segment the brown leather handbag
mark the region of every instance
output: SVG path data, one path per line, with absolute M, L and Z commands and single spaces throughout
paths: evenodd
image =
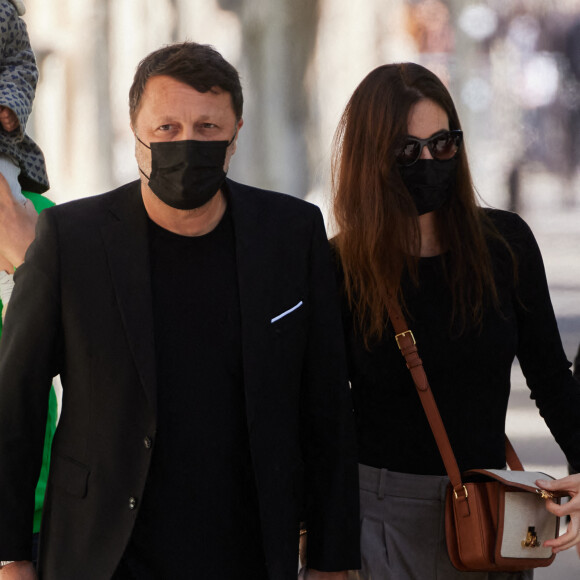
M 506 435 L 506 459 L 510 470 L 474 469 L 461 474 L 425 373 L 413 334 L 409 329 L 398 303 L 393 299 L 388 306 L 388 313 L 396 334 L 395 338 L 410 371 L 444 464 L 450 481 L 447 492 L 445 510 L 445 524 L 448 555 L 454 567 L 462 571 L 517 571 L 550 565 L 555 557 L 551 549 L 542 545 L 545 540 L 556 538 L 559 532 L 559 518 L 545 509 L 545 499 L 552 499 L 558 502 L 565 494 L 557 494 L 539 489 L 534 482 L 538 479 L 554 479 L 545 473 L 525 471 Z

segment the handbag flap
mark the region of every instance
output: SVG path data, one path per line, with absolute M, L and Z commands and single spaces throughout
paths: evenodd
M 556 478 L 542 472 L 520 471 L 516 471 L 497 469 L 473 469 L 464 472 L 463 476 L 476 475 L 482 475 L 501 482 L 510 486 L 519 488 L 526 491 L 530 491 L 542 496 L 542 491 L 535 483 L 537 479 L 552 480 Z M 547 492 L 547 497 L 565 497 L 566 493 L 558 491 Z

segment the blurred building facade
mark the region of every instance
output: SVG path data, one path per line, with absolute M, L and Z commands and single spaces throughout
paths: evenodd
M 412 60 L 428 66 L 444 79 L 454 96 L 465 130 L 476 183 L 483 197 L 495 206 L 521 208 L 522 184 L 531 173 L 550 172 L 558 177 L 558 203 L 573 203 L 578 183 L 578 161 L 580 154 L 580 7 L 577 0 L 489 0 L 485 2 L 454 0 L 367 0 L 362 4 L 341 0 L 26 0 L 28 11 L 25 17 L 41 73 L 30 130 L 45 152 L 52 187 L 49 195 L 58 202 L 98 193 L 139 176 L 133 158 L 134 139 L 129 127 L 127 95 L 135 68 L 141 58 L 163 44 L 186 39 L 213 45 L 240 70 L 245 96 L 245 122 L 230 172 L 232 178 L 325 203 L 329 190 L 330 154 L 333 134 L 345 104 L 361 79 L 375 67 L 386 62 Z

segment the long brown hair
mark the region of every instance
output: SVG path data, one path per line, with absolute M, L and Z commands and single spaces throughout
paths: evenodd
M 387 322 L 386 303 L 388 295 L 394 295 L 404 304 L 401 288 L 402 272 L 407 269 L 414 283 L 418 283 L 418 258 L 416 249 L 420 246 L 420 232 L 417 212 L 413 201 L 402 181 L 395 162 L 395 150 L 407 134 L 407 123 L 411 107 L 424 98 L 433 101 L 446 112 L 451 130 L 462 128 L 450 94 L 438 77 L 423 66 L 411 63 L 385 65 L 374 69 L 357 87 L 345 109 L 335 135 L 333 155 L 333 211 L 338 233 L 334 240 L 340 256 L 344 274 L 345 291 L 367 345 L 370 339 L 382 337 Z M 500 236 L 477 203 L 464 146 L 459 149 L 455 191 L 435 216 L 441 245 L 447 249 L 446 274 L 453 298 L 453 319 L 459 321 L 462 329 L 468 320 L 480 325 L 485 300 L 489 298 L 497 306 L 497 294 L 486 236 Z

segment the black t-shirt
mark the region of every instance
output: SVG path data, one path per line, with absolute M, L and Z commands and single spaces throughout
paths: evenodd
M 241 329 L 233 223 L 228 209 L 218 226 L 210 233 L 197 237 L 186 237 L 174 234 L 150 222 L 150 246 L 157 371 L 157 431 L 152 448 L 153 456 L 144 496 L 132 538 L 123 563 L 138 579 L 190 577 L 232 579 L 241 577 L 266 578 L 256 492 L 250 454 L 246 417 L 241 348 Z
M 490 241 L 489 245 L 500 302 L 499 311 L 490 305 L 486 306 L 481 328 L 469 326 L 461 336 L 450 325 L 452 310 L 451 292 L 444 274 L 449 265 L 447 255 L 420 259 L 419 264 L 419 287 L 415 286 L 406 276 L 402 281 L 409 328 L 413 331 L 427 376 L 460 468 L 502 468 L 505 464 L 504 432 L 512 363 L 517 355 L 533 398 L 572 465 L 580 465 L 580 389 L 572 377 L 561 343 L 549 295 L 541 256 L 533 235 L 524 221 L 515 214 L 489 209 L 489 215 L 514 252 L 517 264 L 517 276 L 514 280 L 512 261 L 505 247 L 497 241 Z M 350 377 L 355 405 L 360 463 L 404 473 L 443 475 L 445 470 L 413 382 L 390 329 L 367 350 L 349 311 L 347 300 L 342 298 Z

